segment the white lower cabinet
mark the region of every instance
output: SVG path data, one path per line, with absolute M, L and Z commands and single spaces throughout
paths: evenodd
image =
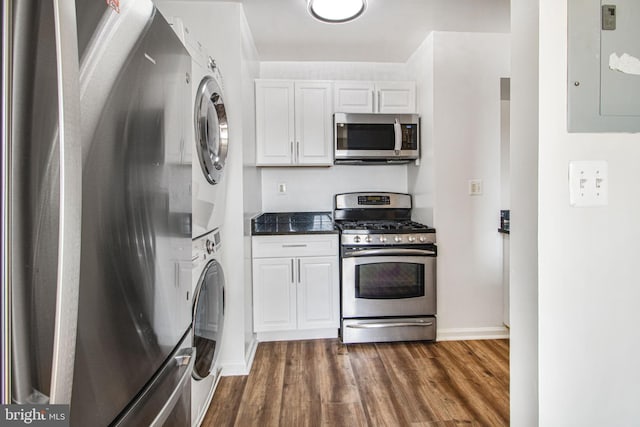
M 337 235 L 295 235 L 291 236 L 253 236 L 253 285 L 254 331 L 259 334 L 259 340 L 316 338 L 328 336 L 336 336 L 339 325 L 339 285 L 338 240 Z M 265 333 L 282 332 L 279 334 L 265 334 Z
M 295 260 L 291 258 L 266 258 L 253 260 L 253 287 L 254 309 L 254 332 L 288 330 L 297 328 L 297 300 L 296 293 L 297 284 L 293 279 L 295 275 L 294 268 Z
M 338 315 L 338 301 L 339 285 L 337 281 L 338 262 L 336 257 L 310 257 L 297 259 L 298 286 L 297 291 L 297 306 L 298 310 L 297 323 L 298 329 L 335 328 L 339 326 Z

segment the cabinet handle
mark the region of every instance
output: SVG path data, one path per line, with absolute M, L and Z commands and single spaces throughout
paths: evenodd
M 291 283 L 293 283 L 295 282 L 294 275 L 294 260 L 292 257 L 291 262 Z
M 299 162 L 300 156 L 300 143 L 298 140 L 296 143 L 296 162 Z
M 283 244 L 282 247 L 285 248 L 294 248 L 303 247 L 307 247 L 307 244 Z
M 377 94 L 377 112 L 380 112 L 381 110 L 381 100 L 380 91 L 378 91 Z
M 377 104 L 376 90 L 372 91 L 372 112 L 376 113 L 376 102 Z
M 298 285 L 301 281 L 301 271 L 300 273 L 301 267 L 301 261 L 299 257 L 298 260 L 298 272 L 297 270 L 298 276 Z
M 295 162 L 294 155 L 294 143 L 292 140 L 290 143 L 290 150 L 291 148 L 290 154 L 291 152 L 291 158 L 293 164 Z

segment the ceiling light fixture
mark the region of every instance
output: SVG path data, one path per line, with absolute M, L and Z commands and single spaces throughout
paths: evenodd
M 317 20 L 327 23 L 345 23 L 354 20 L 363 14 L 367 7 L 367 0 L 307 0 L 308 12 Z

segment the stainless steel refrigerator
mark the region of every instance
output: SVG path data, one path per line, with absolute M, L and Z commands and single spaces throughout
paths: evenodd
M 193 361 L 190 308 L 191 272 L 191 159 L 183 135 L 190 95 L 190 57 L 161 14 L 149 0 L 112 2 L 113 8 L 99 0 L 4 0 L 2 6 L 3 33 L 2 118 L 2 299 L 3 403 L 28 403 L 71 404 L 71 426 L 131 425 L 190 426 L 190 384 Z

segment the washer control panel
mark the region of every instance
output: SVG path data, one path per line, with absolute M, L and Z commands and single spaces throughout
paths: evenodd
M 215 229 L 209 233 L 197 238 L 192 241 L 192 261 L 196 263 L 207 259 L 214 254 L 220 251 L 221 247 L 220 229 Z

